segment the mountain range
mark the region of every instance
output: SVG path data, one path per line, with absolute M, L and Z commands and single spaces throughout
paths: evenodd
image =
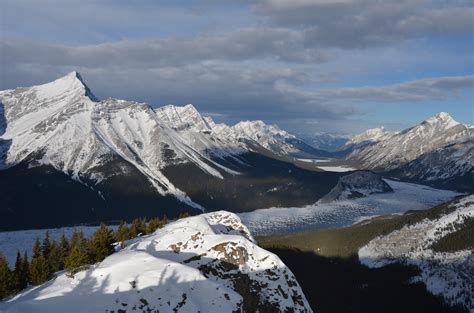
M 378 128 L 350 138 L 336 151 L 329 152 L 312 146 L 299 137 L 261 121 L 243 121 L 231 126 L 214 122 L 211 117 L 203 116 L 190 104 L 183 106 L 170 105 L 154 108 L 147 104 L 110 98 L 99 100 L 76 71 L 47 84 L 0 91 L 0 229 L 29 228 L 125 219 L 141 216 L 168 215 L 172 217 L 182 212 L 198 213 L 203 211 L 224 209 L 239 212 L 268 207 L 301 206 L 316 202 L 333 188 L 343 174 L 323 171 L 314 163 L 303 162 L 303 159 L 327 159 L 357 168 L 372 170 L 405 179 L 444 185 L 445 187 L 467 189 L 473 174 L 473 150 L 472 137 L 473 127 L 456 122 L 446 113 L 441 113 L 409 129 L 394 133 Z

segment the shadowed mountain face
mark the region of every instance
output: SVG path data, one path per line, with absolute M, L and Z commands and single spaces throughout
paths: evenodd
M 299 250 L 278 248 L 272 249 L 267 249 L 279 256 L 292 271 L 302 288 L 310 305 L 315 311 L 325 313 L 354 312 L 377 313 L 381 312 L 396 313 L 402 312 L 411 313 L 428 312 L 451 313 L 468 313 L 465 309 L 458 307 L 450 307 L 444 304 L 441 298 L 430 294 L 426 289 L 423 283 L 410 283 L 410 279 L 419 274 L 417 268 L 395 264 L 377 269 L 370 269 L 360 264 L 356 255 L 349 258 L 333 258 L 320 256 L 312 252 L 304 252 Z
M 293 165 L 291 155 L 300 151 L 296 144 L 289 142 L 297 137 L 262 122 L 250 122 L 237 128 L 215 124 L 210 118 L 201 116 L 192 105 L 154 109 L 146 104 L 114 99 L 98 100 L 77 72 L 73 72 L 55 81 L 42 85 L 0 92 L 1 109 L 0 128 L 1 147 L 0 172 L 0 229 L 51 227 L 81 223 L 109 222 L 137 217 L 148 217 L 166 214 L 172 218 L 185 211 L 194 214 L 207 210 L 228 209 L 236 212 L 276 206 L 299 206 L 314 203 L 337 183 L 338 174 L 304 170 Z M 248 133 L 255 129 L 258 133 L 254 140 Z
M 5 167 L 7 154 L 11 143 L 11 140 L 7 140 L 0 138 L 0 169 Z M 1 136 L 5 133 L 7 126 L 7 121 L 5 116 L 5 112 L 3 103 L 0 100 L 0 136 Z

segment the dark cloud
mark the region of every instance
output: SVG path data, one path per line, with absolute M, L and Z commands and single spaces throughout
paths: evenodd
M 36 0 L 5 0 L 0 13 L 2 37 L 0 41 L 0 89 L 44 83 L 74 70 L 79 71 L 96 94 L 103 98 L 108 96 L 146 102 L 156 105 L 194 103 L 200 110 L 211 113 L 220 121 L 235 122 L 242 119 L 262 119 L 299 130 L 308 129 L 326 130 L 355 128 L 366 115 L 365 103 L 421 103 L 448 98 L 473 88 L 472 73 L 463 69 L 472 58 L 462 44 L 449 45 L 452 36 L 473 35 L 474 21 L 472 2 L 410 1 L 351 1 L 307 0 L 231 1 L 223 5 L 220 1 L 210 0 L 199 2 L 142 0 L 138 2 L 78 0 L 43 0 L 40 6 Z M 424 47 L 428 36 L 436 36 L 429 49 Z M 369 87 L 343 88 L 355 84 L 359 86 L 363 83 Z M 424 75 L 441 77 L 413 80 Z M 389 83 L 408 79 L 412 81 L 397 84 Z M 429 51 L 433 48 L 441 48 L 446 52 Z
M 357 48 L 395 44 L 399 41 L 408 39 L 419 38 L 432 34 L 445 35 L 457 33 L 474 33 L 474 8 L 472 2 L 453 1 L 449 2 L 421 1 L 417 0 L 401 1 L 372 1 L 368 0 L 324 1 L 294 0 L 268 0 L 255 5 L 255 11 L 269 18 L 272 23 L 277 25 L 301 30 L 305 37 L 307 45 L 322 47 Z
M 301 102 L 310 104 L 315 103 L 319 104 L 326 103 L 337 103 L 344 102 L 348 103 L 361 102 L 393 103 L 406 102 L 417 102 L 435 100 L 444 100 L 466 89 L 472 89 L 474 86 L 474 75 L 467 75 L 465 76 L 428 78 L 411 81 L 398 84 L 379 86 L 371 86 L 352 88 L 334 88 L 311 92 L 306 91 L 302 91 L 284 83 L 277 85 L 277 88 L 281 93 L 294 98 L 299 98 Z

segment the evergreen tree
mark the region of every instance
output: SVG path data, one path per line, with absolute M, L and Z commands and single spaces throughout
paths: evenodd
M 82 252 L 86 252 L 87 248 L 87 240 L 81 230 L 75 230 L 72 235 L 71 237 L 70 244 L 70 249 L 72 249 L 74 247 L 78 247 L 81 251 Z
M 42 254 L 45 259 L 48 260 L 50 251 L 51 249 L 51 241 L 49 237 L 49 233 L 50 232 L 46 231 L 44 240 L 43 241 L 41 248 Z
M 6 260 L 2 254 L 0 252 L 0 299 L 2 299 L 6 297 L 12 293 L 13 284 L 13 280 L 12 276 L 13 276 Z
M 50 245 L 50 249 L 49 251 L 47 260 L 50 270 L 51 273 L 54 273 L 62 269 L 63 267 L 64 260 L 62 260 L 62 257 L 60 248 L 56 241 L 52 241 Z
M 32 258 L 36 258 L 42 255 L 42 251 L 40 242 L 38 237 L 37 237 L 34 244 L 32 254 Z
M 13 288 L 15 291 L 19 291 L 23 289 L 27 286 L 28 278 L 28 274 L 27 270 L 25 270 L 24 266 L 23 259 L 19 251 L 17 253 L 14 270 L 13 275 L 14 283 Z
M 160 228 L 164 227 L 167 223 L 168 225 L 168 219 L 166 215 L 164 215 L 162 219 L 160 224 Z
M 28 285 L 29 279 L 29 262 L 27 253 L 25 250 L 23 257 L 22 265 L 23 269 L 22 269 L 25 276 L 26 281 L 26 285 Z
M 88 244 L 87 240 L 84 236 L 83 232 L 79 230 L 75 230 L 72 235 L 69 245 L 69 252 L 64 261 L 64 269 L 71 271 L 79 267 L 84 265 L 89 264 L 88 248 Z
M 189 217 L 191 215 L 187 212 L 183 212 L 179 214 L 178 219 Z
M 145 229 L 144 224 L 142 219 L 137 219 L 139 218 L 132 220 L 132 224 L 130 228 L 130 237 L 133 238 L 137 237 L 139 234 L 143 234 L 145 231 Z
M 153 233 L 158 227 L 160 222 L 159 221 L 157 217 L 150 219 L 147 226 L 147 233 Z
M 130 239 L 130 232 L 128 226 L 129 225 L 125 222 L 121 222 L 121 223 L 118 228 L 114 233 L 113 236 L 115 241 L 121 243 L 122 247 L 124 246 L 124 242 L 129 239 Z
M 68 255 L 65 260 L 65 263 L 64 268 L 69 271 L 72 271 L 84 265 L 88 264 L 89 259 L 88 258 L 87 254 L 80 250 L 80 249 L 77 245 L 73 245 Z
M 50 272 L 48 263 L 44 256 L 40 254 L 41 255 L 37 257 L 33 257 L 29 266 L 28 273 L 30 282 L 34 285 L 38 285 L 43 283 L 50 279 Z
M 89 241 L 89 250 L 90 260 L 95 263 L 101 261 L 114 252 L 112 233 L 106 226 L 103 222 L 93 235 Z
M 59 261 L 60 265 L 60 269 L 63 269 L 65 260 L 69 253 L 70 248 L 69 243 L 64 233 L 65 232 L 63 232 L 60 238 L 59 243 L 60 259 Z

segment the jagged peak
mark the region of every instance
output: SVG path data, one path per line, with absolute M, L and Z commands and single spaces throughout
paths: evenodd
M 421 123 L 421 125 L 430 124 L 428 125 L 435 126 L 441 126 L 446 129 L 448 129 L 455 126 L 459 124 L 459 122 L 455 121 L 450 115 L 449 113 L 445 112 L 440 112 L 435 115 L 431 117 L 430 117 Z
M 94 95 L 90 89 L 86 84 L 83 79 L 80 73 L 75 71 L 72 71 L 64 76 L 45 84 L 34 86 L 33 87 L 37 92 L 40 97 L 45 98 L 52 97 L 68 92 L 78 92 L 82 95 L 87 97 L 93 101 L 99 101 L 99 99 Z

